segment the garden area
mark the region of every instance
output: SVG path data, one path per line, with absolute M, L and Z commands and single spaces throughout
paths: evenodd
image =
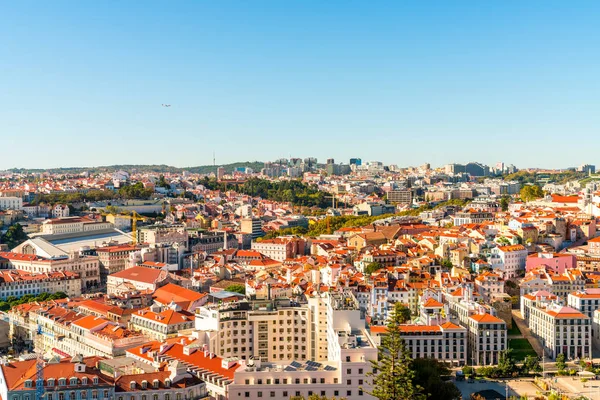
M 513 318 L 512 323 L 512 327 L 506 331 L 509 336 L 512 335 L 522 335 L 521 331 L 520 330 L 514 320 Z
M 523 362 L 527 356 L 537 357 L 537 354 L 527 339 L 523 338 L 518 339 L 508 339 L 508 348 L 512 349 L 512 353 L 514 357 L 517 362 Z

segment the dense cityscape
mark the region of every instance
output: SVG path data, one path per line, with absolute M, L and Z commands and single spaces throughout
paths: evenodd
M 352 158 L 346 163 L 309 157 L 183 169 L 164 166 L 123 166 L 45 170 L 11 169 L 0 173 L 0 295 L 2 356 L 0 394 L 3 399 L 85 399 L 152 400 L 272 398 L 283 399 L 391 399 L 412 397 L 434 399 L 484 398 L 492 392 L 517 398 L 531 394 L 584 394 L 587 379 L 598 371 L 593 357 L 600 345 L 600 237 L 596 227 L 600 217 L 600 177 L 589 163 L 563 170 L 523 169 L 500 162 L 492 167 L 478 163 L 402 167 Z M 392 362 L 404 369 L 403 380 L 387 368 Z

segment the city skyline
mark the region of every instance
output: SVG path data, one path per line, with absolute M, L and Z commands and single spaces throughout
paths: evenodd
M 90 5 L 66 2 L 47 4 L 21 2 L 2 5 L 0 87 L 0 126 L 6 148 L 17 149 L 3 154 L 0 169 L 16 167 L 49 168 L 64 166 L 155 163 L 182 166 L 212 164 L 212 151 L 217 150 L 221 164 L 246 159 L 268 160 L 287 156 L 291 149 L 320 158 L 342 159 L 361 150 L 362 158 L 409 166 L 427 162 L 437 165 L 475 160 L 491 164 L 499 160 L 524 167 L 567 168 L 585 162 L 596 163 L 594 149 L 600 144 L 598 106 L 598 30 L 595 18 L 600 6 L 593 2 L 580 2 L 577 8 L 558 2 L 541 6 L 516 2 L 475 6 L 459 2 L 434 6 L 389 2 L 372 5 L 343 2 L 247 5 L 182 2 L 175 6 L 158 2 Z

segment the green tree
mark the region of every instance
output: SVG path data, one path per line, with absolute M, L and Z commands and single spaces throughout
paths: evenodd
M 503 211 L 507 211 L 510 203 L 510 197 L 508 196 L 504 196 L 500 199 L 499 203 L 502 210 Z
M 535 372 L 539 372 L 542 371 L 538 358 L 530 355 L 524 359 L 522 368 L 525 373 Z
M 405 323 L 410 322 L 411 318 L 411 312 L 410 310 L 405 304 L 401 303 L 396 303 L 394 306 L 394 311 L 397 315 L 397 317 L 400 322 L 401 323 Z
M 520 196 L 523 201 L 528 202 L 538 198 L 544 197 L 544 193 L 540 186 L 536 185 L 526 185 L 521 188 L 520 192 Z
M 442 376 L 449 376 L 451 373 L 447 366 L 435 359 L 431 358 L 418 358 L 413 361 L 413 368 L 415 371 L 415 377 L 414 382 L 423 388 L 426 394 L 428 399 L 435 400 L 439 399 L 456 400 L 461 400 L 461 392 L 452 381 L 443 381 Z
M 376 261 L 368 264 L 365 268 L 365 273 L 369 275 L 370 275 L 379 270 L 383 268 L 384 266 L 380 263 Z
M 7 231 L 2 238 L 3 243 L 7 244 L 8 248 L 11 249 L 17 246 L 26 240 L 27 240 L 27 235 L 23 232 L 23 227 L 18 223 L 10 226 Z
M 412 360 L 408 350 L 401 336 L 400 325 L 402 322 L 402 314 L 401 303 L 395 303 L 394 308 L 390 315 L 387 326 L 387 333 L 382 338 L 382 342 L 378 349 L 378 359 L 370 361 L 374 369 L 366 374 L 370 379 L 371 389 L 368 393 L 380 400 L 406 400 L 411 399 L 418 400 L 422 400 L 426 398 L 422 393 L 422 388 L 414 383 L 415 373 L 412 367 Z
M 453 265 L 450 259 L 446 258 L 443 258 L 440 264 L 443 268 L 450 269 L 454 266 Z
M 566 358 L 564 354 L 562 353 L 561 353 L 557 355 L 556 360 L 556 366 L 559 371 L 565 370 L 566 366 Z
M 511 376 L 517 372 L 517 368 L 515 359 L 512 348 L 508 348 L 500 353 L 498 361 L 498 365 L 497 368 L 500 375 L 505 376 Z
M 227 286 L 225 289 L 226 291 L 238 293 L 244 295 L 246 290 L 245 287 L 245 285 L 239 284 L 234 284 Z

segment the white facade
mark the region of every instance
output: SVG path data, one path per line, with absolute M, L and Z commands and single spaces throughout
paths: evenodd
M 23 208 L 23 203 L 22 198 L 18 197 L 0 197 L 0 210 L 5 210 L 9 209 L 20 210 Z
M 523 245 L 511 245 L 509 246 L 502 246 L 492 249 L 489 261 L 493 268 L 502 272 L 504 278 L 513 278 L 519 275 L 525 269 L 528 251 Z

